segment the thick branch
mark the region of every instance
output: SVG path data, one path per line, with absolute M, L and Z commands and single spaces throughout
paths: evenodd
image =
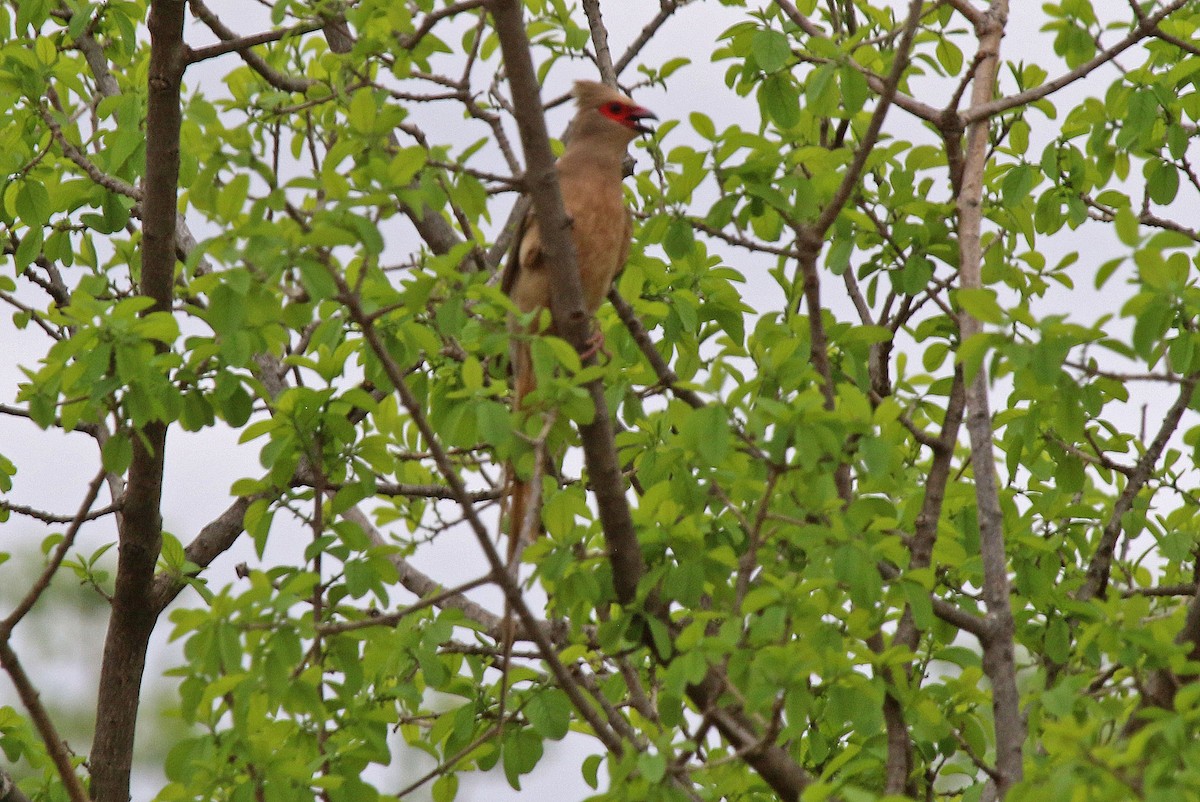
M 221 514 L 202 528 L 198 535 L 185 549 L 186 560 L 201 568 L 207 567 L 220 555 L 229 549 L 244 531 L 244 520 L 246 511 L 255 498 L 244 497 L 237 499 Z M 161 573 L 154 580 L 149 596 L 152 607 L 160 613 L 186 586 L 185 578 L 175 574 Z
M 995 783 L 988 794 L 1001 799 L 1023 775 L 1022 751 L 1025 731 L 1016 679 L 1013 618 L 1010 604 L 1003 520 L 995 463 L 986 370 L 981 366 L 966 384 L 967 428 L 971 450 L 984 577 L 983 594 L 988 612 L 988 635 L 982 640 L 984 669 L 992 683 L 996 753 Z M 958 198 L 960 266 L 960 287 L 981 289 L 981 237 L 983 178 L 987 162 L 990 118 L 979 117 L 969 127 L 961 192 Z M 994 0 L 977 27 L 979 46 L 971 97 L 974 107 L 986 103 L 995 89 L 1001 43 L 1009 10 L 1005 0 Z M 982 323 L 965 311 L 958 316 L 962 341 L 981 334 Z
M 592 42 L 595 52 L 597 65 L 602 81 L 611 86 L 616 86 L 616 72 L 614 68 L 608 42 L 608 34 L 602 19 L 599 0 L 583 0 L 583 6 L 589 25 Z
M 117 573 L 101 671 L 95 736 L 90 757 L 93 796 L 96 802 L 128 802 L 133 745 L 147 646 L 158 615 L 151 596 L 155 567 L 161 546 L 161 504 L 166 426 L 162 421 L 150 421 L 132 436 L 133 454 L 120 528 Z M 183 40 L 185 0 L 153 0 L 148 23 L 151 38 L 146 133 L 146 165 L 144 189 L 141 292 L 155 301 L 149 312 L 171 310 L 175 264 L 176 220 L 181 116 L 180 86 L 185 63 L 185 46 Z
M 551 312 L 559 333 L 580 352 L 585 351 L 589 321 L 584 309 L 579 274 L 543 116 L 541 99 L 518 0 L 494 0 L 491 7 L 509 81 L 527 166 L 527 184 L 541 233 L 541 244 L 556 292 L 551 297 Z M 597 413 L 592 423 L 580 426 L 586 464 L 597 501 L 613 571 L 617 600 L 627 605 L 636 599 L 638 584 L 646 569 L 626 501 L 602 386 L 598 380 L 588 386 Z M 786 751 L 764 740 L 746 716 L 735 708 L 716 708 L 716 704 L 727 683 L 719 671 L 711 668 L 700 682 L 686 689 L 697 708 L 708 713 L 723 736 L 744 753 L 744 758 L 786 802 L 794 801 L 808 784 L 807 775 Z M 659 617 L 664 613 L 653 600 L 647 602 L 648 612 Z
M 579 271 L 570 232 L 570 223 L 564 208 L 544 118 L 538 80 L 533 65 L 519 3 L 508 0 L 498 0 L 491 6 L 508 76 L 522 144 L 526 158 L 526 183 L 541 232 L 541 247 L 556 290 L 551 297 L 551 311 L 557 332 L 581 353 L 586 352 L 591 320 L 585 309 Z M 636 599 L 638 583 L 646 571 L 627 502 L 602 385 L 598 379 L 587 386 L 596 410 L 592 423 L 579 425 L 591 485 L 594 490 L 612 565 L 617 599 L 626 606 Z

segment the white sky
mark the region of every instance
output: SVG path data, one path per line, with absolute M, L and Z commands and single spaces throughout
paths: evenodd
M 682 9 L 640 58 L 651 64 L 679 55 L 691 56 L 695 61 L 674 76 L 669 93 L 657 88 L 640 89 L 636 98 L 666 119 L 684 119 L 664 148 L 683 142 L 698 143 L 685 120 L 692 110 L 704 111 L 722 127 L 729 121 L 746 122 L 758 113 L 751 100 L 739 99 L 724 88 L 723 76 L 728 62 L 714 64 L 707 61 L 715 35 L 745 14 L 711 1 Z M 229 487 L 235 478 L 258 475 L 258 443 L 237 447 L 235 434 L 220 427 L 194 435 L 174 428 L 169 437 L 164 526 L 187 543 L 200 527 L 230 504 Z M 75 510 L 96 463 L 92 441 L 84 435 L 64 437 L 0 415 L 0 450 L 20 467 L 11 498 L 14 502 L 63 513 Z M 1089 318 L 1114 306 L 1114 297 L 1091 290 L 1091 271 L 1118 247 L 1111 239 L 1098 238 L 1093 226 L 1046 241 L 1051 263 L 1068 250 L 1082 251 L 1076 291 L 1053 292 L 1042 311 L 1066 311 Z M 49 660 L 54 672 L 69 672 L 70 681 L 46 683 L 47 696 L 91 700 L 94 680 L 85 680 L 98 666 L 100 632 L 89 627 L 66 638 L 56 620 L 54 639 L 64 647 L 60 656 Z M 1050 49 L 1050 40 L 1038 31 L 1044 20 L 1040 6 L 1016 1 L 1002 55 L 1042 63 L 1053 77 L 1065 69 Z M 414 562 L 448 584 L 480 574 L 480 566 L 462 559 L 464 553 L 475 553 L 474 541 L 466 534 L 448 536 Z M 588 794 L 572 757 L 555 769 L 548 761 L 524 781 L 526 796 L 537 799 L 580 799 Z M 658 7 L 640 0 L 611 0 L 603 5 L 614 57 L 618 57 Z M 747 276 L 746 297 L 755 308 L 778 308 L 781 294 L 764 272 L 768 265 L 737 250 L 709 245 Z M 44 341 L 34 329 L 17 333 L 7 314 L 0 315 L 0 339 L 6 354 L 27 354 L 17 361 L 30 366 L 44 350 Z M 0 528 L 0 549 L 18 551 L 35 548 L 48 529 L 16 515 Z M 229 25 L 245 33 L 254 30 L 244 14 L 262 10 L 244 0 L 222 0 L 211 5 Z M 474 781 L 464 774 L 459 799 L 516 799 L 503 782 Z M 248 545 L 223 556 L 206 574 L 216 586 L 235 581 L 233 565 L 244 560 L 256 562 Z M 590 65 L 561 63 L 553 73 L 546 98 L 564 92 L 574 78 L 595 77 Z M 155 683 L 176 652 L 164 642 L 170 624 L 164 619 L 154 646 L 148 682 Z M 204 84 L 206 95 L 222 92 L 218 76 L 237 59 L 231 55 L 207 65 L 187 82 Z M 0 360 L 0 402 L 11 403 L 22 376 L 9 359 Z M 1107 73 L 1102 79 L 1078 83 L 1055 97 L 1060 105 L 1090 93 L 1102 93 L 1111 78 Z M 837 282 L 829 281 L 823 298 L 840 319 L 855 317 Z M 0 585 L 20 589 L 28 568 L 24 560 L 0 565 Z M 447 111 L 440 120 L 431 115 L 430 140 L 440 141 L 462 121 L 456 112 Z M 886 129 L 894 135 L 912 137 L 916 132 L 911 119 L 895 108 Z M 90 526 L 83 541 L 85 552 L 113 536 L 111 526 Z M 134 799 L 146 799 L 158 789 L 160 778 L 141 775 Z M 276 534 L 269 558 L 285 558 L 297 548 Z M 379 773 L 392 776 L 378 784 L 385 791 L 403 784 L 395 777 L 413 774 L 398 766 Z M 191 45 L 211 42 L 199 21 L 190 21 L 187 36 Z M 1097 8 L 1120 16 L 1128 12 L 1124 0 L 1099 0 Z M 551 132 L 561 131 L 570 111 L 558 108 L 550 118 Z M 938 84 L 931 81 L 927 101 L 939 106 Z M 21 644 L 34 662 L 34 645 L 32 637 Z M 0 699 L 12 698 L 7 684 L 0 684 Z M 645 153 L 638 152 L 639 170 L 650 163 Z M 1145 401 L 1165 407 L 1163 400 L 1149 395 Z M 86 751 L 88 743 L 72 743 L 77 751 Z M 66 586 L 73 580 L 64 574 L 57 583 Z M 580 745 L 589 752 L 598 751 L 591 742 Z M 1003 395 L 996 396 L 993 408 L 1003 406 Z M 484 600 L 495 601 L 498 595 L 484 593 Z M 206 236 L 193 219 L 197 237 Z M 39 668 L 35 676 L 52 675 Z

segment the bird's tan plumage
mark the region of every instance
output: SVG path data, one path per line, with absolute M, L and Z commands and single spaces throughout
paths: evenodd
M 631 237 L 631 216 L 623 198 L 623 166 L 628 144 L 647 129 L 641 121 L 654 115 L 618 91 L 598 82 L 578 81 L 573 92 L 578 109 L 569 131 L 569 139 L 556 167 L 565 210 L 572 223 L 572 235 L 587 313 L 594 315 L 626 261 Z M 549 307 L 553 287 L 550 267 L 544 261 L 537 219 L 530 212 L 518 233 L 500 285 L 523 314 Z M 510 467 L 510 548 L 515 547 L 519 534 L 525 530 L 527 513 L 537 501 L 528 481 L 517 480 Z M 536 385 L 527 340 L 514 339 L 513 366 L 515 403 L 519 406 Z M 534 508 L 532 531 L 539 532 L 538 512 Z

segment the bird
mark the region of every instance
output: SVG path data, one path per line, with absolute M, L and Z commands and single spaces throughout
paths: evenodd
M 633 224 L 623 191 L 624 166 L 628 145 L 639 136 L 654 131 L 645 121 L 658 117 L 616 89 L 596 81 L 576 80 L 572 93 L 578 110 L 568 129 L 567 143 L 555 166 L 563 202 L 570 224 L 587 314 L 594 316 L 608 293 L 613 281 L 626 264 Z M 550 266 L 545 262 L 537 219 L 530 211 L 520 224 L 501 281 L 501 288 L 523 315 L 549 307 L 554 288 Z M 517 478 L 510 463 L 506 471 L 509 478 L 510 559 L 527 525 L 525 519 L 531 507 L 535 510 L 529 539 L 541 534 L 532 482 Z M 537 386 L 527 337 L 513 337 L 512 362 L 514 403 L 517 409 Z M 597 334 L 584 357 L 593 354 L 601 342 Z M 556 334 L 552 324 L 548 333 Z

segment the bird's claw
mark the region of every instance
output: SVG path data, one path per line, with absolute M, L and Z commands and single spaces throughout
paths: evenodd
M 595 356 L 599 353 L 603 353 L 605 357 L 611 359 L 611 354 L 605 347 L 605 338 L 602 331 L 597 330 L 587 340 L 587 348 L 580 353 L 581 361 L 585 361 Z

